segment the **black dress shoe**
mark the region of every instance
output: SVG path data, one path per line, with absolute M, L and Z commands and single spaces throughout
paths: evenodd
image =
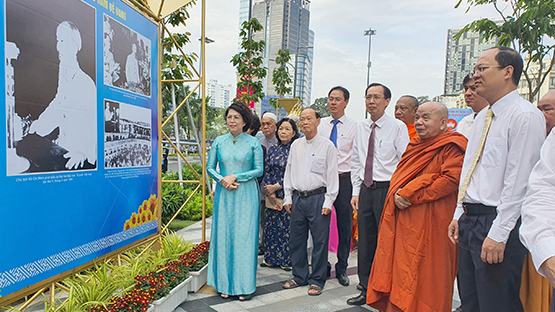
M 337 277 L 338 282 L 343 286 L 349 286 L 350 281 L 346 273 L 341 273 L 343 274 L 339 274 Z
M 354 305 L 358 306 L 365 305 L 366 303 L 366 296 L 365 294 L 361 292 L 358 296 L 350 298 L 347 300 L 347 304 L 350 305 Z

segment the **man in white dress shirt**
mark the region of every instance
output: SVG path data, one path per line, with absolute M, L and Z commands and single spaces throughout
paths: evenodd
M 456 130 L 460 133 L 464 135 L 467 139 L 469 138 L 472 130 L 474 121 L 478 113 L 484 108 L 488 106 L 487 101 L 482 97 L 476 93 L 476 87 L 474 81 L 470 73 L 463 79 L 464 97 L 465 102 L 473 111 L 473 113 L 465 117 L 459 122 Z
M 290 250 L 293 278 L 283 283 L 282 287 L 288 289 L 309 284 L 308 294 L 313 296 L 320 295 L 327 279 L 328 241 L 331 208 L 337 196 L 339 189 L 339 184 L 337 164 L 337 152 L 332 142 L 328 139 L 317 134 L 317 128 L 320 121 L 320 115 L 312 108 L 307 108 L 302 111 L 300 118 L 300 125 L 305 137 L 296 140 L 292 143 L 287 163 L 284 179 L 284 208 L 291 213 L 290 230 Z M 312 270 L 309 275 L 307 253 L 307 242 L 309 230 L 312 235 L 314 245 L 312 255 Z
M 484 51 L 476 64 L 473 75 L 477 93 L 491 103 L 490 107 L 481 111 L 475 119 L 475 129 L 470 136 L 462 171 L 459 192 L 459 201 L 448 234 L 452 241 L 458 243 L 458 281 L 463 311 L 523 311 L 519 296 L 522 268 L 526 250 L 518 238 L 521 205 L 526 191 L 527 181 L 534 165 L 539 158 L 539 152 L 545 136 L 545 121 L 540 111 L 529 102 L 519 96 L 516 90 L 523 68 L 523 58 L 512 48 L 498 47 Z
M 520 235 L 521 240 L 530 251 L 535 268 L 541 274 L 548 278 L 551 284 L 555 287 L 555 165 L 555 131 L 551 131 L 555 126 L 555 90 L 551 90 L 538 101 L 538 107 L 543 113 L 546 120 L 546 127 L 548 136 L 542 148 L 540 159 L 534 168 L 529 180 L 527 193 L 522 208 L 522 225 Z M 555 300 L 552 300 L 552 304 L 551 311 L 555 311 Z
M 538 107 L 543 113 L 546 120 L 547 133 L 549 134 L 551 131 L 551 129 L 555 127 L 555 90 L 550 90 L 540 99 L 538 103 Z
M 359 284 L 357 288 L 362 291 L 359 295 L 347 300 L 348 305 L 361 305 L 366 304 L 366 293 L 369 276 L 372 265 L 377 244 L 378 227 L 389 186 L 389 181 L 409 142 L 408 130 L 404 122 L 385 114 L 385 110 L 391 100 L 391 90 L 383 84 L 373 83 L 367 87 L 365 94 L 366 109 L 371 119 L 358 123 L 351 162 L 351 176 L 353 188 L 351 203 L 354 209 L 358 210 L 358 226 L 359 236 L 357 257 Z
M 337 221 L 338 241 L 337 256 L 338 260 L 335 266 L 335 274 L 340 284 L 344 286 L 348 286 L 350 282 L 346 272 L 350 250 L 350 246 L 352 234 L 352 207 L 350 203 L 352 191 L 351 176 L 350 177 L 351 165 L 351 159 L 354 139 L 356 131 L 356 123 L 350 119 L 345 114 L 345 109 L 349 102 L 350 94 L 346 88 L 338 86 L 331 89 L 328 94 L 327 108 L 331 116 L 322 118 L 318 130 L 318 134 L 330 139 L 337 149 L 338 157 L 339 192 L 334 203 L 334 207 Z M 328 268 L 331 269 L 331 265 L 328 262 Z

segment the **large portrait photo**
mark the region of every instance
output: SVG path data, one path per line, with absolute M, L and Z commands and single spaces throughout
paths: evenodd
M 151 93 L 151 42 L 148 38 L 125 26 L 108 16 L 104 14 L 103 23 L 103 48 L 104 70 L 104 84 L 133 92 L 145 96 L 150 97 Z
M 151 110 L 149 109 L 115 101 L 105 100 L 105 134 L 105 150 L 104 154 L 105 168 L 151 167 L 152 158 L 152 143 Z
M 5 24 L 6 115 L 7 139 L 6 137 L 7 169 L 8 176 L 61 171 L 97 169 L 97 117 L 95 39 L 95 8 L 81 1 L 51 0 L 47 1 L 25 0 L 7 0 Z

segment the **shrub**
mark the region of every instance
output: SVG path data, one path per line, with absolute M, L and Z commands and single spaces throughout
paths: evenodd
M 199 184 L 183 183 L 183 186 L 178 183 L 162 183 L 162 221 L 165 225 L 177 211 Z M 199 221 L 202 217 L 202 196 L 199 189 L 193 196 L 189 202 L 180 213 L 179 217 L 184 220 Z M 197 179 L 192 170 L 188 165 L 183 168 L 183 180 L 193 180 Z M 208 218 L 212 213 L 212 202 L 208 193 L 206 196 L 206 214 Z M 162 180 L 178 180 L 178 174 L 174 172 L 170 172 L 162 175 Z M 201 166 L 192 164 L 197 173 L 201 174 L 202 170 Z

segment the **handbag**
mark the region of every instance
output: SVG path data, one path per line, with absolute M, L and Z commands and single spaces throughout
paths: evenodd
M 268 196 L 265 195 L 264 198 L 265 202 L 265 206 L 266 208 L 278 211 L 281 211 L 283 208 L 283 199 L 279 198 L 276 197 L 274 200 L 274 205 L 272 205 L 272 199 Z M 279 209 L 277 208 L 276 207 L 276 206 L 280 207 Z

